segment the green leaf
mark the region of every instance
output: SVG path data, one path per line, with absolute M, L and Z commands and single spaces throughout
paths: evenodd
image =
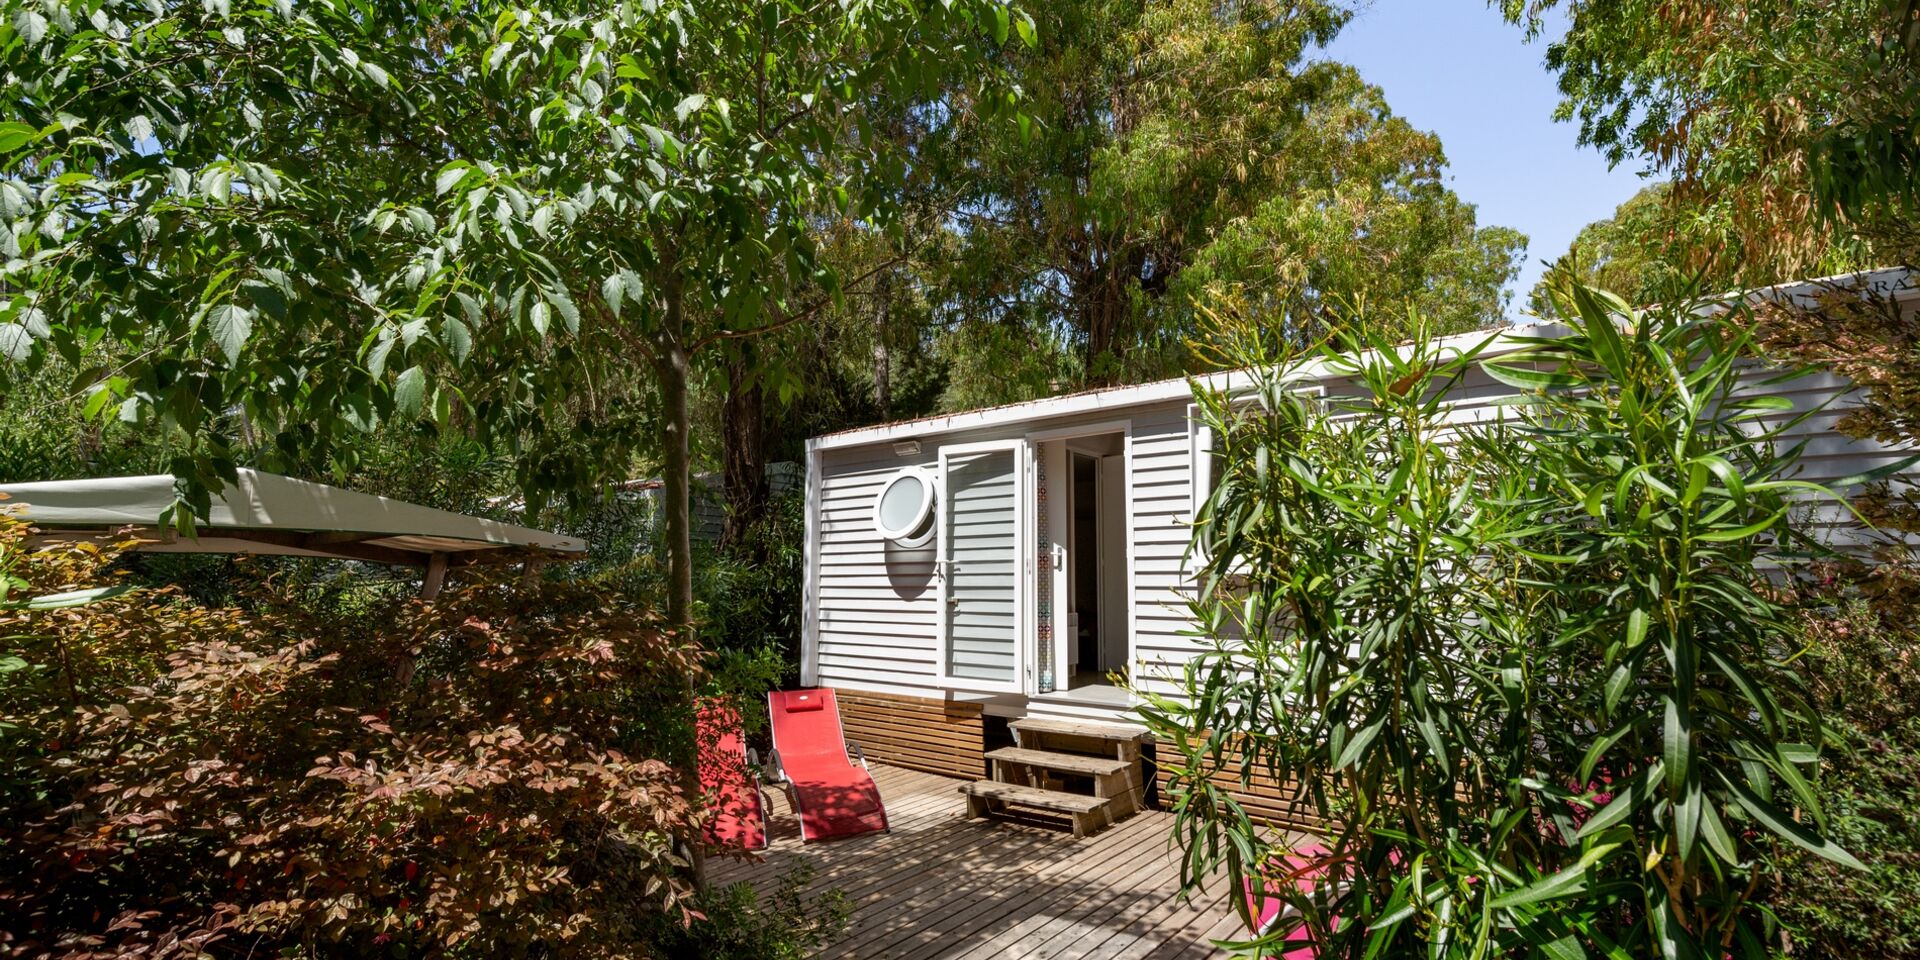
M 1383 711 L 1380 716 L 1357 732 L 1349 739 L 1334 762 L 1333 769 L 1340 770 L 1347 768 L 1359 758 L 1366 748 L 1380 733 L 1390 714 Z
M 1023 12 L 1018 14 L 1014 21 L 1015 30 L 1022 41 L 1030 48 L 1037 48 L 1038 40 L 1035 24 L 1031 16 Z
M 1661 696 L 1663 707 L 1663 758 L 1665 762 L 1667 783 L 1670 791 L 1677 794 L 1681 791 L 1691 768 L 1692 752 L 1692 720 L 1690 712 L 1681 705 L 1675 696 L 1669 693 Z
M 1613 711 L 1635 677 L 1635 671 L 1632 667 L 1633 659 L 1619 663 L 1610 674 L 1603 688 L 1604 704 L 1609 714 Z
M 42 595 L 29 599 L 19 606 L 30 611 L 41 611 L 77 607 L 124 595 L 140 588 L 135 584 L 116 584 L 108 586 Z
M 1634 728 L 1630 722 L 1623 722 L 1591 743 L 1585 752 L 1576 772 L 1577 779 L 1582 783 L 1590 781 L 1600 760 L 1611 747 Z
M 1629 614 L 1626 626 L 1626 647 L 1630 650 L 1637 649 L 1646 638 L 1648 627 L 1648 615 L 1644 608 L 1635 607 Z
M 1733 400 L 1727 404 L 1728 408 L 1733 409 L 1764 411 L 1783 411 L 1793 409 L 1793 401 L 1786 397 L 1773 395 L 1738 398 Z
M 393 394 L 396 411 L 402 416 L 417 417 L 424 410 L 427 381 L 424 369 L 415 365 L 399 375 L 394 385 Z
M 620 317 L 626 286 L 625 281 L 620 271 L 608 276 L 603 282 L 601 288 L 602 299 L 607 305 L 610 312 L 616 319 Z
M 1524 390 L 1544 390 L 1558 388 L 1569 388 L 1579 385 L 1577 378 L 1559 372 L 1533 370 L 1513 365 L 1512 359 L 1505 363 L 1490 361 L 1481 364 L 1482 370 L 1499 382 Z
M 1589 869 L 1621 845 L 1616 843 L 1597 844 L 1585 853 L 1580 860 L 1553 874 L 1537 879 L 1523 888 L 1496 898 L 1488 905 L 1497 910 L 1576 895 L 1586 890 Z
M 457 291 L 455 297 L 465 314 L 468 323 L 472 328 L 481 326 L 484 316 L 482 305 L 479 300 L 464 291 Z
M 456 365 L 463 364 L 470 354 L 472 347 L 472 335 L 465 323 L 454 317 L 449 317 L 442 323 L 442 341 Z
M 471 168 L 465 161 L 454 161 L 442 167 L 436 178 L 435 185 L 435 195 L 444 195 L 462 181 Z
M 1700 815 L 1700 829 L 1709 849 L 1725 863 L 1735 865 L 1739 863 L 1738 851 L 1731 835 L 1711 803 L 1703 803 Z
M 85 420 L 92 420 L 98 418 L 104 411 L 106 404 L 110 402 L 113 396 L 113 391 L 103 384 L 96 384 L 88 389 L 87 399 L 83 402 L 82 415 Z
M 23 6 L 13 14 L 13 26 L 29 47 L 37 46 L 46 36 L 49 26 L 49 21 L 41 12 Z
M 34 339 L 23 325 L 15 323 L 0 324 L 0 355 L 13 362 L 23 362 L 31 356 Z
M 208 334 L 224 355 L 229 364 L 237 363 L 241 352 L 250 337 L 253 327 L 253 315 L 250 310 L 232 303 L 224 303 L 214 307 L 208 316 Z
M 1746 488 L 1744 480 L 1737 469 L 1722 457 L 1716 456 L 1702 457 L 1698 462 L 1705 465 L 1710 472 L 1723 483 L 1729 494 L 1735 501 L 1744 502 L 1746 497 Z
M 1729 542 L 1743 540 L 1756 536 L 1775 526 L 1786 514 L 1790 508 L 1784 507 L 1759 521 L 1737 528 L 1714 530 L 1697 534 L 1694 539 L 1704 542 Z
M 705 94 L 695 93 L 684 98 L 675 106 L 674 111 L 677 120 L 685 122 L 689 116 L 703 107 L 708 99 Z
M 1682 497 L 1683 504 L 1690 505 L 1698 499 L 1699 495 L 1703 492 L 1711 474 L 1703 464 L 1696 462 L 1689 466 L 1687 482 Z
M 0 153 L 12 153 L 38 138 L 38 132 L 34 127 L 18 122 L 2 122 L 0 126 Z
M 1617 785 L 1618 791 L 1614 797 L 1580 828 L 1573 839 L 1577 841 L 1597 835 L 1625 820 L 1650 793 L 1652 783 L 1662 775 L 1662 764 L 1657 762 L 1650 767 L 1639 772 L 1625 785 Z
M 376 378 L 383 376 L 389 356 L 399 341 L 398 336 L 393 333 L 391 328 L 383 326 L 375 333 L 373 342 L 367 353 L 365 364 L 368 373 Z
M 1786 839 L 1808 851 L 1838 864 L 1864 871 L 1868 868 L 1852 854 L 1799 823 L 1764 799 L 1745 781 L 1716 772 L 1740 806 L 1776 835 Z
M 1836 489 L 1876 482 L 1908 469 L 1920 462 L 1920 455 L 1913 455 L 1875 467 L 1871 469 L 1829 482 L 1826 486 Z
M 549 292 L 548 298 L 561 319 L 567 331 L 571 334 L 577 335 L 580 327 L 580 314 L 578 308 L 563 289 L 555 288 Z

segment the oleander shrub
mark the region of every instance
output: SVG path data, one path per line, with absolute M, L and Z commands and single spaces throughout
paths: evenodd
M 1791 431 L 1809 413 L 1746 384 L 1755 353 L 1742 310 L 1706 317 L 1685 303 L 1641 312 L 1604 293 L 1576 287 L 1563 307 L 1568 336 L 1520 340 L 1519 351 L 1486 358 L 1486 345 L 1340 338 L 1312 351 L 1293 352 L 1272 327 L 1221 316 L 1211 334 L 1223 368 L 1249 370 L 1246 389 L 1196 383 L 1197 420 L 1212 434 L 1212 485 L 1200 502 L 1189 559 L 1198 572 L 1191 605 L 1206 651 L 1183 665 L 1181 698 L 1146 695 L 1142 715 L 1159 736 L 1189 886 L 1223 869 L 1230 889 L 1271 889 L 1294 910 L 1271 936 L 1235 948 L 1257 954 L 1296 932 L 1317 940 L 1322 957 L 1767 957 L 1787 944 L 1766 893 L 1772 856 L 1789 847 L 1858 881 L 1863 867 L 1823 803 L 1821 702 L 1793 661 L 1802 648 L 1789 582 L 1815 544 L 1801 527 L 1804 503 L 1827 492 L 1800 479 Z M 1248 815 L 1228 792 L 1256 781 L 1301 784 L 1299 800 L 1331 825 L 1321 850 L 1305 850 Z M 1305 854 L 1323 879 L 1302 891 L 1278 867 L 1285 853 Z M 1502 407 L 1455 406 L 1493 380 L 1518 390 Z M 1770 372 L 1775 387 L 1804 370 Z
M 70 606 L 8 602 L 0 611 L 7 652 L 0 670 L 0 953 L 18 956 L 646 956 L 663 917 L 683 922 L 688 891 L 674 842 L 694 817 L 668 758 L 687 750 L 686 678 L 700 671 L 698 652 L 662 631 L 651 611 L 578 583 L 463 572 L 435 602 L 378 597 L 365 605 L 303 603 L 296 586 L 269 581 L 236 606 L 205 607 L 172 588 L 141 589 Z M 115 548 L 86 545 L 30 553 L 21 523 L 0 518 L 0 540 L 10 598 L 40 597 L 114 582 Z

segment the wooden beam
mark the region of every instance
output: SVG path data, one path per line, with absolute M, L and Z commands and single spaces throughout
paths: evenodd
M 263 530 L 219 530 L 206 532 L 210 536 L 279 546 L 328 554 L 342 558 L 387 564 L 420 567 L 427 566 L 428 555 L 420 552 L 410 551 L 363 542 L 328 542 L 318 538 L 325 536 L 306 532 Z
M 558 559 L 576 559 L 571 555 L 558 555 L 532 547 L 488 546 L 475 549 L 433 552 L 405 549 L 371 542 L 405 533 L 354 533 L 222 528 L 197 530 L 198 537 L 263 544 L 367 562 L 425 568 L 437 557 L 449 568 L 485 563 L 525 562 L 534 567 Z M 95 528 L 40 529 L 26 540 L 31 548 L 85 542 L 107 545 L 135 539 L 146 545 L 165 545 L 173 549 L 166 552 L 192 552 L 192 541 L 167 528 L 133 526 L 113 529 Z M 245 552 L 208 550 L 203 552 Z

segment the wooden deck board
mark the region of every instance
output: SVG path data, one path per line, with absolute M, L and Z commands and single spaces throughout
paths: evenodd
M 796 859 L 816 867 L 810 895 L 837 888 L 849 899 L 852 915 L 846 935 L 822 952 L 823 957 L 857 958 L 1002 957 L 1096 958 L 1125 957 L 1205 958 L 1219 956 L 1208 938 L 1238 935 L 1219 881 L 1191 902 L 1179 901 L 1177 852 L 1168 847 L 1169 814 L 1148 810 L 1080 841 L 1037 816 L 1030 822 L 968 820 L 959 780 L 875 763 L 871 769 L 889 812 L 892 831 L 840 841 L 801 845 L 784 794 L 768 790 L 771 847 L 762 858 L 715 860 L 711 875 L 717 885 L 748 881 L 768 890 Z

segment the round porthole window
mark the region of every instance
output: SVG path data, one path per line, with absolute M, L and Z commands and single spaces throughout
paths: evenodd
M 935 488 L 931 477 L 920 468 L 907 468 L 888 482 L 877 496 L 874 507 L 874 520 L 876 528 L 884 538 L 898 542 L 904 546 L 921 546 L 930 540 L 935 528 L 934 520 Z

